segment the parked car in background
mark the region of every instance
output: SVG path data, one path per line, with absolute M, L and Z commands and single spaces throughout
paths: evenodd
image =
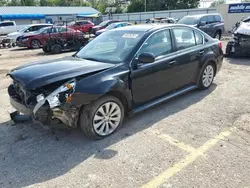
M 105 28 L 111 24 L 117 22 L 121 22 L 118 20 L 107 20 L 100 23 L 100 24 L 93 27 L 92 29 L 92 33 L 95 34 L 96 34 L 97 31 Z
M 117 23 L 113 23 L 108 26 L 105 28 L 98 31 L 97 31 L 95 35 L 97 36 L 109 30 L 110 30 L 121 27 L 129 26 L 133 25 L 131 23 L 127 22 L 115 22 Z
M 155 17 L 157 18 L 146 19 L 146 23 L 177 23 L 177 19 L 173 18 L 168 17 L 170 18 L 159 17 Z
M 178 23 L 181 24 L 191 25 L 198 28 L 203 31 L 209 35 L 214 38 L 221 39 L 222 34 L 225 32 L 224 23 L 224 22 L 220 14 L 216 13 L 212 13 L 214 14 L 210 14 L 192 15 L 188 15 L 179 20 Z
M 80 126 L 86 136 L 92 139 L 101 139 L 114 133 L 122 124 L 123 120 L 126 115 L 143 111 L 153 106 L 197 88 L 202 89 L 207 89 L 212 85 L 214 78 L 222 66 L 223 57 L 222 44 L 219 40 L 212 38 L 198 29 L 190 26 L 171 24 L 165 25 L 145 24 L 115 29 L 104 33 L 90 42 L 74 55 L 69 57 L 24 65 L 14 69 L 8 74 L 14 82 L 8 88 L 11 103 L 13 107 L 24 114 L 33 116 L 34 120 L 46 125 L 52 124 L 59 120 L 71 127 Z
M 4 22 L 0 22 L 0 35 L 4 35 L 17 31 L 17 29 L 15 21 L 2 21 Z
M 74 30 L 78 30 L 85 33 L 87 32 L 91 32 L 93 27 L 94 27 L 94 23 L 90 22 L 92 21 L 86 20 L 82 20 L 78 21 L 72 22 L 68 24 L 68 27 L 74 29 Z
M 42 47 L 45 43 L 49 37 L 59 37 L 57 36 L 63 37 L 67 35 L 74 35 L 82 32 L 74 30 L 70 28 L 67 28 L 63 26 L 52 26 L 54 27 L 49 27 L 43 28 L 36 32 L 26 34 L 20 38 L 21 39 L 17 42 L 17 46 L 21 47 L 25 47 L 33 49 L 36 49 Z
M 12 39 L 14 41 L 18 41 L 22 35 L 26 34 L 27 33 L 34 32 L 40 30 L 42 28 L 52 26 L 52 24 L 34 24 L 27 26 L 20 30 L 15 32 L 9 33 L 7 36 L 7 38 Z

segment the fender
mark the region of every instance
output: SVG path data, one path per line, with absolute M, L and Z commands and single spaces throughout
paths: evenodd
M 79 106 L 85 105 L 93 101 L 94 101 L 103 96 L 110 93 L 115 94 L 119 95 L 117 96 L 122 96 L 122 99 L 126 99 L 126 103 L 128 104 L 128 108 L 132 107 L 131 106 L 132 96 L 131 91 L 129 88 L 129 79 L 128 74 L 129 76 L 129 71 L 128 69 L 124 71 L 117 70 L 120 72 L 117 74 L 111 70 L 106 71 L 99 73 L 101 74 L 93 75 L 91 76 L 83 79 L 77 82 L 75 90 L 75 92 L 72 97 L 71 103 L 74 105 Z

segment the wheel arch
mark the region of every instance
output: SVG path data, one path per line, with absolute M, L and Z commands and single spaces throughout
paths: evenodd
M 202 71 L 204 68 L 208 63 L 212 63 L 212 65 L 213 65 L 215 69 L 214 76 L 216 76 L 217 70 L 217 65 L 216 60 L 212 58 L 208 58 L 202 65 L 201 63 L 199 74 L 198 72 L 197 79 L 197 85 L 200 81 L 200 79 L 202 72 Z
M 34 38 L 30 40 L 30 46 L 32 49 L 32 43 L 33 41 L 37 41 L 41 44 L 39 45 L 42 45 L 42 43 L 39 39 L 35 38 Z
M 119 91 L 112 90 L 108 92 L 104 95 L 110 95 L 115 97 L 121 101 L 124 107 L 125 114 L 126 112 L 127 114 L 130 108 L 130 106 L 128 100 L 125 95 L 125 94 L 120 91 Z

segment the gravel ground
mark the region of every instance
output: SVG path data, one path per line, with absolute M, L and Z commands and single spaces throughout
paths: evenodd
M 24 63 L 38 60 L 58 57 L 73 54 L 53 55 L 44 56 L 39 50 L 0 49 L 0 144 L 0 186 L 5 188 L 12 187 L 98 187 L 119 188 L 150 187 L 175 188 L 198 187 L 242 188 L 250 186 L 249 174 L 250 170 L 250 108 L 250 81 L 250 60 L 244 59 L 225 59 L 223 66 L 211 88 L 205 91 L 194 91 L 137 115 L 127 120 L 124 125 L 117 133 L 106 139 L 94 142 L 85 138 L 79 129 L 73 130 L 44 130 L 41 126 L 30 123 L 15 124 L 10 120 L 8 112 L 12 109 L 9 104 L 6 87 L 11 82 L 5 75 L 9 70 Z

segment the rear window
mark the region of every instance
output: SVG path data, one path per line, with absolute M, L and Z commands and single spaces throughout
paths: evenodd
M 195 17 L 187 16 L 188 17 L 184 17 L 180 20 L 179 21 L 178 23 L 180 24 L 193 25 L 198 24 L 199 18 Z
M 14 23 L 12 22 L 2 22 L 4 23 L 0 23 L 0 27 L 10 26 L 14 26 Z

